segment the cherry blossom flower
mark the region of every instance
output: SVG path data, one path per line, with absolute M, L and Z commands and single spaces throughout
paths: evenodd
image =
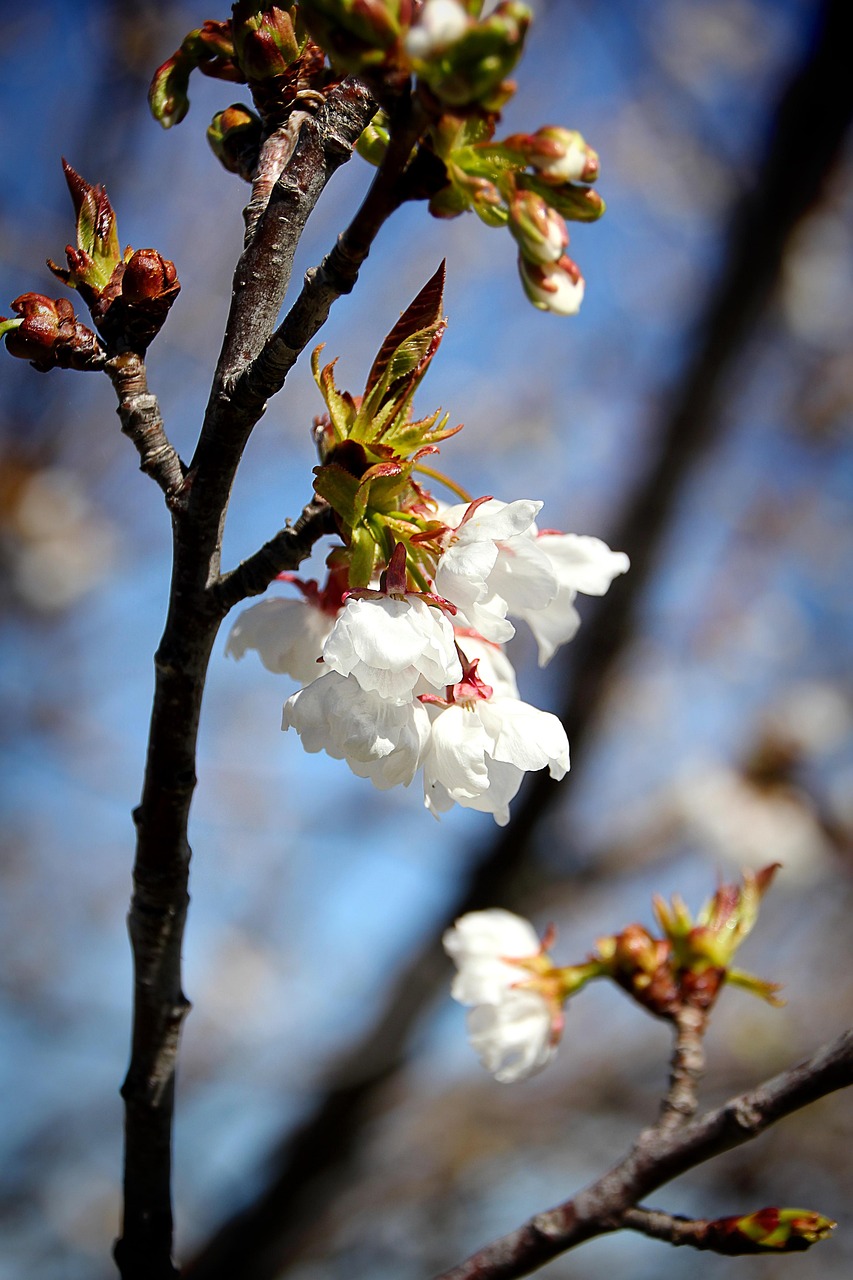
M 289 675 L 300 683 L 306 683 L 316 678 L 323 645 L 334 625 L 335 616 L 302 599 L 272 598 L 260 602 L 243 611 L 235 621 L 228 636 L 225 653 L 240 660 L 248 650 L 256 650 L 264 666 L 272 672 Z
M 323 647 L 323 659 L 326 667 L 344 676 L 352 675 L 364 691 L 374 691 L 397 705 L 411 701 L 415 687 L 422 678 L 436 689 L 461 679 L 461 666 L 456 651 L 452 624 L 443 611 L 414 594 L 399 597 L 376 592 L 365 598 L 350 597 Z
M 557 582 L 545 556 L 539 554 L 528 534 L 542 505 L 540 501 L 522 500 L 506 503 L 490 498 L 482 498 L 473 503 L 449 508 L 440 517 L 446 528 L 443 551 L 437 564 L 434 581 L 435 591 L 460 609 L 466 622 L 487 640 L 501 643 L 512 637 L 515 629 L 505 616 L 511 607 L 544 607 L 556 594 Z
M 455 804 L 492 814 L 499 826 L 509 821 L 509 804 L 518 791 L 526 771 L 548 767 L 552 778 L 561 779 L 569 769 L 569 743 L 559 718 L 512 697 L 494 695 L 493 690 L 477 677 L 475 662 L 466 672 L 464 680 L 449 690 L 447 699 L 424 694 L 420 699 L 428 705 L 432 722 L 430 738 L 423 758 L 425 806 L 437 817 Z
M 516 616 L 527 622 L 537 642 L 540 667 L 547 665 L 558 647 L 572 639 L 580 624 L 580 617 L 574 605 L 577 593 L 600 596 L 606 593 L 615 577 L 626 572 L 631 564 L 626 553 L 613 551 L 600 539 L 588 536 L 543 531 L 537 534 L 536 545 L 539 551 L 545 554 L 558 583 L 557 595 L 543 608 L 517 608 L 513 611 Z
M 547 979 L 536 978 L 550 967 L 532 924 L 518 916 L 498 908 L 463 915 L 443 937 L 443 946 L 459 969 L 450 991 L 454 999 L 471 1008 L 467 1016 L 468 1036 L 483 1065 L 501 1082 L 509 1083 L 529 1077 L 543 1069 L 554 1055 L 562 1024 L 561 1004 L 547 990 Z
M 345 676 L 333 671 L 322 675 L 290 698 L 283 708 L 282 729 L 295 728 L 306 751 L 313 753 L 324 751 L 334 759 L 344 759 L 356 776 L 369 778 L 380 791 L 399 785 L 409 786 L 417 770 L 430 733 L 429 714 L 418 701 L 398 702 L 384 698 L 377 692 L 364 689 L 353 676 Z

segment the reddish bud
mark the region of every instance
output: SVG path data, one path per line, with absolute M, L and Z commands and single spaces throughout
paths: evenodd
M 94 369 L 102 366 L 106 357 L 95 334 L 76 320 L 72 304 L 66 299 L 52 300 L 46 296 L 30 292 L 16 298 L 11 305 L 14 312 L 23 319 L 15 328 L 0 320 L 0 332 L 4 331 L 7 350 L 15 357 L 29 360 L 37 370 L 44 372 L 56 367 L 86 369 Z
M 133 305 L 147 300 L 158 299 L 169 293 L 176 294 L 180 287 L 177 281 L 177 273 L 173 262 L 163 258 L 155 249 L 141 249 L 134 252 L 125 267 L 121 282 L 121 297 L 124 302 Z
M 212 150 L 227 171 L 237 174 L 250 182 L 258 161 L 263 130 L 261 119 L 252 111 L 238 102 L 215 115 L 207 131 L 207 138 Z
M 805 1250 L 829 1236 L 837 1223 L 822 1214 L 802 1209 L 768 1207 L 751 1214 L 718 1219 L 708 1224 L 707 1234 L 717 1252 L 733 1255 L 770 1252 L 796 1252 Z

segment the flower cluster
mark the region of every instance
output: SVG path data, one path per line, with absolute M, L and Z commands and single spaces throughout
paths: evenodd
M 254 648 L 268 668 L 290 675 L 304 686 L 285 702 L 282 728 L 296 730 L 308 752 L 324 751 L 381 789 L 408 784 L 422 771 L 426 806 L 436 817 L 456 804 L 490 814 L 503 826 L 526 771 L 547 768 L 556 780 L 569 769 L 569 745 L 560 720 L 520 699 L 513 669 L 502 647 L 516 632 L 511 617 L 527 622 L 536 638 L 542 665 L 574 634 L 580 621 L 574 603 L 578 592 L 601 595 L 628 566 L 627 557 L 594 538 L 537 529 L 536 518 L 543 503 L 525 499 L 506 502 L 487 497 L 443 507 L 424 486 L 421 476 L 443 478 L 423 461 L 452 431 L 438 414 L 413 422 L 411 400 L 445 329 L 441 314 L 442 276 L 440 271 L 419 294 L 383 343 L 361 398 L 337 390 L 331 364 L 321 369 L 315 353 L 314 371 L 329 411 L 314 429 L 322 462 L 315 470 L 315 489 L 331 506 L 342 541 L 328 555 L 329 575 L 324 587 L 285 575 L 302 593 L 302 600 L 266 600 L 247 609 L 233 626 L 227 648 L 236 658 Z
M 452 997 L 470 1008 L 467 1019 L 470 1040 L 485 1067 L 501 1082 L 513 1082 L 538 1072 L 552 1059 L 563 1028 L 563 1004 L 593 979 L 610 979 L 650 1013 L 677 1024 L 687 1009 L 706 1015 L 725 983 L 740 986 L 772 1004 L 780 1004 L 777 985 L 756 978 L 731 965 L 736 951 L 755 923 L 761 899 L 771 882 L 779 864 L 772 864 L 757 874 L 745 870 L 742 885 L 722 884 L 693 920 L 681 898 L 674 897 L 670 906 L 657 897 L 654 904 L 662 936 L 656 937 L 640 924 L 630 924 L 621 933 L 599 940 L 594 951 L 580 964 L 557 968 L 548 953 L 555 936 L 551 927 L 541 944 L 530 922 L 499 908 L 464 914 L 443 937 L 444 948 L 459 969 L 451 989 Z

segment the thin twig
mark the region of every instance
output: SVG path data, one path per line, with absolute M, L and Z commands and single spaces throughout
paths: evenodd
M 676 1039 L 672 1059 L 669 1087 L 663 1103 L 660 1124 L 667 1128 L 681 1124 L 693 1116 L 697 1108 L 697 1087 L 704 1071 L 705 1061 L 703 1037 L 707 1024 L 707 1013 L 686 1004 L 676 1015 L 675 1028 Z
M 140 470 L 155 480 L 165 494 L 168 505 L 174 503 L 183 485 L 185 470 L 175 450 L 167 436 L 157 398 L 148 391 L 146 366 L 141 356 L 132 353 L 112 357 L 104 366 L 116 392 L 122 431 L 136 447 L 140 457 Z
M 211 590 L 223 613 L 227 613 L 235 604 L 248 597 L 261 594 L 280 573 L 297 568 L 308 555 L 319 537 L 335 532 L 331 509 L 324 499 L 315 497 L 304 509 L 295 524 L 289 524 L 235 569 L 223 575 Z
M 799 1065 L 780 1074 L 688 1124 L 676 1128 L 659 1125 L 645 1131 L 627 1158 L 575 1197 L 550 1210 L 533 1217 L 520 1228 L 484 1247 L 462 1264 L 440 1274 L 435 1280 L 516 1280 L 589 1239 L 636 1223 L 624 1221 L 627 1210 L 633 1209 L 644 1196 L 689 1169 L 753 1139 L 783 1117 L 836 1090 L 853 1084 L 853 1031 L 848 1031 Z
M 754 1239 L 747 1232 L 738 1229 L 739 1219 L 735 1217 L 716 1219 L 691 1219 L 640 1206 L 627 1211 L 622 1215 L 621 1226 L 676 1247 L 688 1246 L 700 1251 L 710 1251 L 726 1256 L 741 1256 L 760 1253 L 782 1252 L 787 1253 L 802 1251 L 819 1241 L 835 1225 L 827 1220 L 821 1233 L 812 1236 L 792 1234 L 784 1245 L 769 1247 Z M 776 1212 L 773 1208 L 760 1211 L 755 1216 L 768 1215 L 772 1219 Z M 812 1216 L 803 1210 L 804 1218 Z

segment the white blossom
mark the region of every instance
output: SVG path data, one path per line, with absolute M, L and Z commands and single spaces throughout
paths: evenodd
M 630 561 L 625 553 L 612 551 L 603 541 L 594 537 L 570 534 L 542 533 L 536 537 L 536 546 L 547 558 L 559 587 L 552 600 L 543 608 L 522 608 L 513 610 L 515 615 L 527 622 L 537 642 L 539 665 L 545 667 L 558 647 L 572 639 L 580 624 L 580 617 L 573 604 L 578 593 L 600 596 L 606 593 L 615 577 L 626 572 Z
M 467 1018 L 469 1039 L 484 1066 L 501 1082 L 512 1082 L 529 1077 L 543 1068 L 555 1053 L 554 1009 L 542 993 L 534 988 L 518 986 L 529 976 L 522 967 L 506 962 L 511 959 L 530 959 L 540 954 L 540 942 L 531 924 L 520 917 L 499 908 L 463 915 L 443 937 L 443 946 L 458 968 L 451 991 L 453 998 L 470 1008 Z
M 323 648 L 323 659 L 327 667 L 343 676 L 353 676 L 363 690 L 379 693 L 383 698 L 399 704 L 411 701 L 415 687 L 422 678 L 435 689 L 456 683 L 461 677 L 461 667 L 455 647 L 453 627 L 443 611 L 412 595 L 401 598 L 377 595 L 369 598 L 349 598 Z
M 307 752 L 324 751 L 335 759 L 344 759 L 356 776 L 369 778 L 377 788 L 384 790 L 396 785 L 409 785 L 417 770 L 430 733 L 429 715 L 418 701 L 399 703 L 384 698 L 374 691 L 365 690 L 354 677 L 328 671 L 287 700 L 283 709 L 282 729 L 295 728 Z
M 425 805 L 436 817 L 456 804 L 482 812 L 492 813 L 499 826 L 509 821 L 509 804 L 518 791 L 526 771 L 548 767 L 552 778 L 561 779 L 569 769 L 569 745 L 564 728 L 557 717 L 512 697 L 495 696 L 489 699 L 478 698 L 443 706 L 431 705 L 432 732 L 423 761 Z
M 470 508 L 467 503 L 452 507 L 441 513 L 442 522 L 452 531 L 437 565 L 434 582 L 436 592 L 459 608 L 468 624 L 488 640 L 502 644 L 514 634 L 515 628 L 505 615 L 509 610 L 521 607 L 544 607 L 557 591 L 557 583 L 546 557 L 538 552 L 529 534 L 542 502 L 522 499 L 507 504 L 491 498 L 477 507 L 467 519 L 463 519 Z
M 243 611 L 232 625 L 225 648 L 225 654 L 240 660 L 248 650 L 256 650 L 264 666 L 272 672 L 289 675 L 300 683 L 312 681 L 320 671 L 318 663 L 325 641 L 336 621 L 333 615 L 300 599 L 270 598 L 254 605 Z

